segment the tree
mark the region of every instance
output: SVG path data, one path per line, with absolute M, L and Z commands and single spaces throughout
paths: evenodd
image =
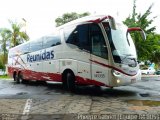
M 155 32 L 153 32 L 157 29 L 156 28 L 155 26 L 151 26 L 153 22 L 153 20 L 157 17 L 154 17 L 150 19 L 148 18 L 149 16 L 152 12 L 151 11 L 152 6 L 153 8 L 153 4 L 149 6 L 149 7 L 144 14 L 138 13 L 140 14 L 136 13 L 136 0 L 134 0 L 133 7 L 133 11 L 131 16 L 127 17 L 125 21 L 124 20 L 124 24 L 125 24 L 129 27 L 141 27 L 143 29 L 147 36 L 147 40 L 145 41 L 142 40 L 139 33 L 136 32 L 131 34 L 131 35 L 133 39 L 137 50 L 138 58 L 141 60 L 147 60 L 151 59 L 153 52 L 157 51 L 158 49 L 159 51 L 159 46 L 158 42 L 155 38 Z
M 86 16 L 90 15 L 91 14 L 87 12 L 80 14 L 78 14 L 74 12 L 70 13 L 66 13 L 61 16 L 63 17 L 60 17 L 56 18 L 55 23 L 56 21 L 56 25 L 57 27 L 69 22 L 76 19 Z
M 6 60 L 7 62 L 7 57 L 5 57 L 5 59 L 3 54 L 0 54 L 0 70 L 1 68 L 4 72 L 5 70 L 5 66 Z M 5 63 L 4 62 L 5 60 Z
M 156 63 L 159 68 L 160 68 L 160 35 L 154 35 L 154 39 L 155 37 L 154 42 L 156 42 L 157 46 L 158 44 L 159 46 L 157 49 L 153 49 L 152 56 L 151 54 L 150 60 Z
M 1 68 L 5 69 L 5 64 L 7 63 L 7 59 L 8 53 L 7 47 L 13 47 L 22 43 L 27 40 L 29 40 L 29 36 L 25 33 L 27 32 L 22 31 L 22 29 L 25 25 L 25 23 L 20 23 L 14 22 L 10 20 L 9 21 L 10 25 L 11 23 L 11 29 L 5 28 L 1 28 L 0 31 L 0 41 L 2 52 L 4 54 L 0 54 L 0 64 Z M 8 45 L 6 44 L 9 43 Z
M 14 22 L 10 20 L 9 19 L 9 23 L 11 24 L 11 29 L 6 28 L 1 32 L 5 32 L 3 33 L 7 34 L 8 40 L 9 40 L 11 44 L 10 47 L 13 47 L 18 45 L 24 42 L 25 41 L 29 40 L 29 36 L 26 34 L 27 33 L 21 30 L 25 25 L 24 23 L 17 23 L 16 21 Z
M 1 37 L 0 41 L 1 47 L 3 54 L 3 59 L 0 59 L 2 60 L 0 61 L 4 64 L 2 65 L 5 65 L 7 61 L 7 46 L 8 34 L 4 31 L 6 31 L 5 27 L 4 29 L 1 29 L 0 35 Z M 1 57 L 2 58 L 2 55 Z

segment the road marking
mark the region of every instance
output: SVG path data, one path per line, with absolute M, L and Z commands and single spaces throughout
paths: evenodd
M 23 112 L 23 115 L 29 114 L 30 108 L 31 110 L 32 99 L 27 99 L 26 102 Z
M 31 108 L 32 103 L 32 99 L 27 99 L 26 102 L 23 112 L 23 114 L 21 115 L 23 115 L 21 119 L 23 120 L 27 120 L 28 118 L 29 113 Z

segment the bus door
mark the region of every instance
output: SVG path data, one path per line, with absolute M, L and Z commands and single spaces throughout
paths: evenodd
M 108 69 L 105 65 L 109 64 L 108 63 L 108 58 L 107 49 L 103 35 L 100 28 L 97 24 L 81 24 L 83 25 L 78 25 L 75 30 L 72 31 L 66 42 L 74 45 L 77 46 L 77 49 L 75 49 L 77 58 L 76 57 L 77 63 L 77 73 L 78 77 L 77 81 L 81 83 L 80 84 L 94 84 L 103 85 L 98 83 L 100 82 L 106 84 L 108 83 Z
M 72 56 L 75 56 L 77 61 L 77 79 L 76 77 L 78 84 L 90 84 L 89 80 L 91 80 L 91 64 L 90 57 L 91 59 L 90 48 L 91 48 L 89 38 L 89 25 L 87 24 L 82 24 L 77 26 L 76 27 L 69 36 L 66 42 L 72 45 L 75 45 L 71 47 L 73 48 L 72 49 L 74 48 Z
M 91 72 L 92 72 L 91 76 L 93 81 L 95 80 L 96 83 L 94 84 L 101 85 L 105 84 L 107 85 L 109 84 L 109 80 L 107 79 L 109 79 L 108 72 L 109 68 L 107 66 L 109 62 L 108 59 L 108 53 L 106 43 L 100 27 L 99 28 L 98 24 L 90 24 L 90 33 L 91 49 Z

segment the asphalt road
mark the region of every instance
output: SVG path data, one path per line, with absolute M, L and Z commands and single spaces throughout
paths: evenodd
M 160 119 L 160 76 L 143 76 L 142 81 L 128 86 L 123 86 L 112 89 L 104 87 L 100 89 L 93 86 L 85 86 L 78 87 L 76 93 L 71 93 L 63 89 L 61 84 L 56 83 L 48 84 L 46 83 L 32 82 L 25 84 L 17 84 L 12 80 L 0 80 L 0 118 L 4 118 L 11 117 L 15 119 L 59 119 L 88 119 L 94 117 L 90 115 L 102 115 L 100 116 L 94 116 L 96 119 L 100 119 L 105 118 L 109 120 L 118 119 L 128 116 L 121 116 L 127 114 L 136 119 L 144 119 L 144 120 L 148 119 L 152 120 L 153 119 Z M 132 116 L 131 115 L 136 115 Z

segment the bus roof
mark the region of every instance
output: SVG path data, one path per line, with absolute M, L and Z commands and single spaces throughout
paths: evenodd
M 88 16 L 77 19 L 67 23 L 63 25 L 56 28 L 57 30 L 71 25 L 78 24 L 82 23 L 87 22 L 99 23 L 107 19 L 110 20 L 108 19 L 113 19 L 113 17 L 109 15 L 96 15 L 92 16 Z M 19 45 L 12 48 L 9 49 L 11 50 L 16 49 L 16 48 L 28 43 L 33 42 L 31 41 L 36 41 L 34 40 L 30 40 L 24 43 Z M 48 35 L 44 35 L 47 36 L 53 36 L 53 33 L 52 33 Z
M 96 15 L 94 16 L 89 16 L 80 18 L 67 23 L 61 26 L 57 27 L 57 29 L 60 29 L 70 25 L 72 25 L 85 22 L 90 22 L 99 23 L 106 19 L 113 19 L 113 17 L 109 15 Z

